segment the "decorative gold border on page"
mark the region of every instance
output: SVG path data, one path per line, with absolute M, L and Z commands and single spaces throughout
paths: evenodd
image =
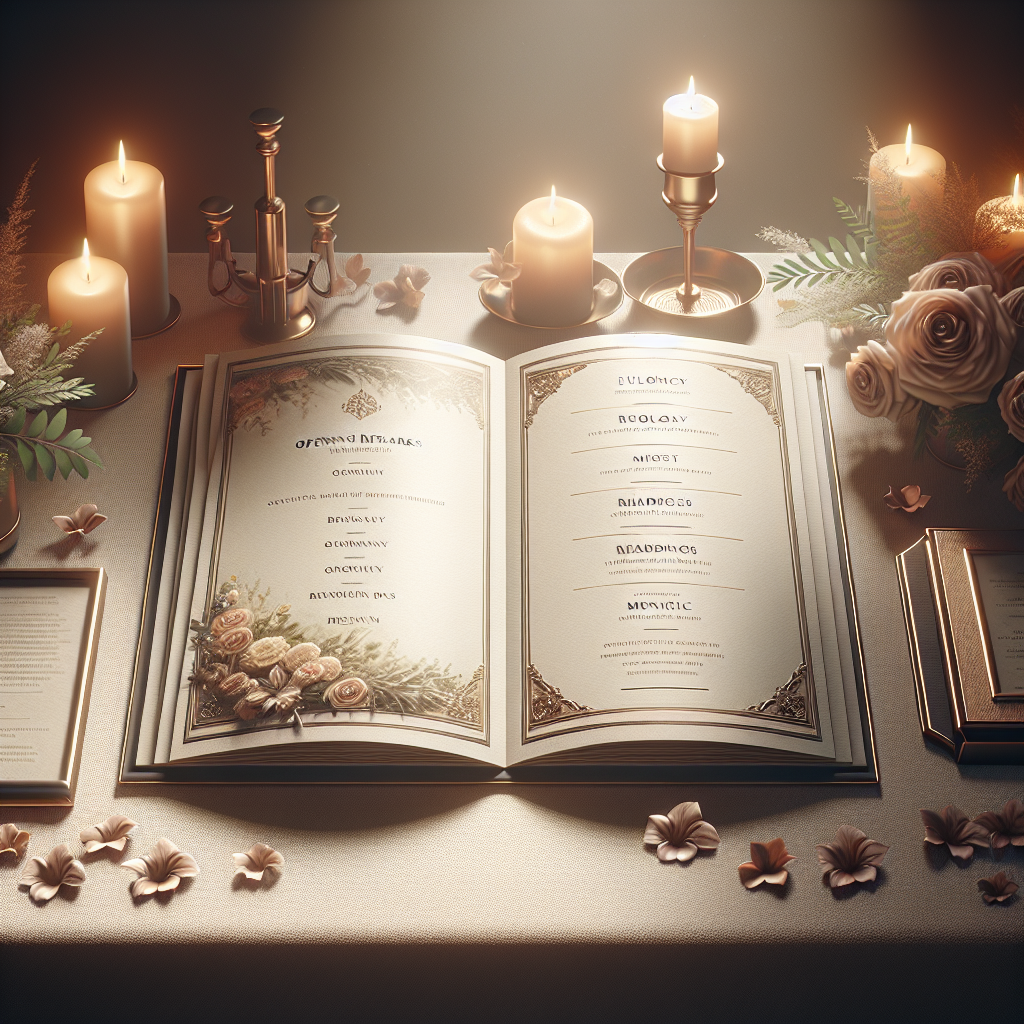
M 692 712 L 734 716 L 748 719 L 745 723 L 695 721 L 688 724 L 740 729 L 791 736 L 799 734 L 771 727 L 770 722 L 804 724 L 813 731 L 808 739 L 821 740 L 820 722 L 816 713 L 814 675 L 808 659 L 809 639 L 792 490 L 792 481 L 785 426 L 776 400 L 779 364 L 777 360 L 744 355 L 735 357 L 764 365 L 764 369 L 719 364 L 713 360 L 722 358 L 722 353 L 695 347 L 682 350 L 651 349 L 643 352 L 643 359 L 673 359 L 673 354 L 684 350 L 683 360 L 697 362 L 720 370 L 733 378 L 764 407 L 778 428 L 786 510 L 790 534 L 790 553 L 800 632 L 800 644 L 804 653 L 807 718 L 799 719 L 764 714 L 745 709 L 675 707 L 654 709 L 642 708 L 621 708 L 573 712 L 573 717 L 595 719 L 601 716 L 635 711 Z M 562 374 L 540 401 L 554 393 L 569 376 L 592 364 L 625 358 L 605 354 L 616 349 L 630 349 L 626 345 L 569 352 L 566 358 L 590 356 L 586 361 L 571 362 L 551 370 L 528 372 L 525 366 L 519 367 L 523 389 L 523 427 L 521 433 L 522 529 L 522 608 L 523 686 L 524 692 L 530 687 L 529 573 L 528 502 L 528 426 L 534 421 L 529 409 L 536 400 L 526 382 Z M 534 723 L 529 712 L 524 708 L 521 742 L 526 744 L 553 736 L 605 727 L 606 723 L 596 721 L 531 735 Z M 640 724 L 677 724 L 672 720 L 654 718 Z M 536 724 L 543 726 L 570 716 L 560 715 Z M 750 724 L 752 718 L 761 720 L 761 725 Z M 529 707 L 529 692 L 523 694 Z
M 708 364 L 723 372 L 739 383 L 742 388 L 764 407 L 777 427 L 782 425 L 776 400 L 773 375 L 770 371 L 742 368 L 720 364 Z
M 529 428 L 532 424 L 541 404 L 549 397 L 558 391 L 564 381 L 574 374 L 586 368 L 587 363 L 580 363 L 574 365 L 526 375 L 527 391 L 524 427 Z
M 563 696 L 559 689 L 547 683 L 533 664 L 527 666 L 527 673 L 529 684 L 529 700 L 531 725 L 547 722 L 570 715 L 594 711 L 590 707 L 582 705 Z
M 776 688 L 773 696 L 757 704 L 749 706 L 746 711 L 801 721 L 808 721 L 806 697 L 799 691 L 806 685 L 807 665 L 802 662 L 794 671 L 786 683 Z

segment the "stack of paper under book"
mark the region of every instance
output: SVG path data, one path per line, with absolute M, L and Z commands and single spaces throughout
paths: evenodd
M 822 369 L 728 344 L 653 335 L 602 336 L 544 347 L 505 363 L 470 348 L 406 336 L 352 335 L 214 356 L 178 375 L 122 774 L 125 781 L 713 781 L 873 781 L 877 778 Z

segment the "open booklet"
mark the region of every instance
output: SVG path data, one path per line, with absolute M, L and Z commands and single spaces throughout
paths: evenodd
M 179 371 L 122 771 L 124 781 L 299 781 L 574 780 L 873 781 L 877 779 L 822 370 L 739 346 L 663 335 L 610 335 L 547 346 L 504 363 L 472 348 L 407 336 L 349 335 L 207 357 L 204 367 Z

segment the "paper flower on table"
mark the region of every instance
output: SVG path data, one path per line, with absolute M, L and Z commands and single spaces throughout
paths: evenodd
M 839 829 L 835 840 L 831 843 L 816 846 L 819 862 L 825 866 L 830 887 L 837 888 L 857 882 L 875 881 L 877 871 L 890 847 L 868 838 L 863 831 L 844 824 Z
M 989 904 L 1006 901 L 1018 891 L 1019 887 L 1005 872 L 1000 871 L 991 877 L 978 880 L 977 885 L 984 901 Z
M 964 812 L 952 805 L 948 805 L 940 812 L 921 809 L 920 814 L 925 826 L 925 842 L 936 845 L 946 845 L 953 856 L 966 860 L 973 858 L 974 846 L 983 846 L 988 844 L 988 832 L 980 825 L 970 820 Z
M 45 857 L 32 857 L 19 880 L 20 885 L 29 887 L 29 895 L 37 901 L 44 902 L 52 898 L 62 885 L 81 886 L 86 880 L 84 866 L 74 857 L 66 844 L 59 844 Z
M 192 856 L 181 851 L 166 838 L 160 838 L 150 852 L 142 857 L 125 862 L 120 866 L 132 872 L 138 877 L 130 884 L 131 895 L 135 897 L 146 896 L 157 892 L 172 891 L 177 888 L 183 878 L 194 877 L 200 873 L 198 865 Z
M 98 507 L 94 504 L 83 504 L 70 516 L 56 516 L 52 517 L 55 524 L 66 534 L 83 536 L 91 532 L 107 520 L 107 517 L 98 513 Z
M 906 485 L 897 492 L 890 486 L 889 492 L 882 497 L 887 506 L 894 510 L 899 509 L 909 513 L 924 507 L 929 501 L 932 496 L 923 494 L 919 485 Z
M 344 266 L 344 281 L 343 290 L 339 293 L 345 295 L 352 294 L 366 283 L 371 273 L 370 268 L 364 267 L 362 254 L 355 254 L 347 259 Z
M 667 815 L 655 814 L 650 816 L 644 836 L 644 845 L 656 847 L 657 858 L 663 862 L 685 862 L 693 858 L 699 850 L 716 849 L 720 844 L 720 838 L 715 828 L 701 818 L 701 810 L 697 802 L 683 802 L 671 809 Z
M 775 885 L 784 885 L 788 878 L 787 864 L 797 858 L 788 853 L 784 842 L 780 837 L 766 844 L 758 842 L 750 842 L 751 861 L 741 864 L 738 869 L 741 882 L 747 889 L 752 889 L 766 882 Z
M 16 859 L 20 859 L 26 851 L 31 834 L 22 830 L 12 823 L 6 823 L 0 826 L 0 856 L 9 853 L 13 853 Z
M 412 309 L 418 309 L 424 296 L 423 289 L 430 279 L 430 274 L 425 268 L 409 265 L 402 265 L 392 281 L 380 282 L 374 285 L 373 292 L 378 301 L 378 311 L 388 310 L 400 304 Z
M 283 868 L 284 858 L 280 853 L 264 843 L 257 843 L 246 853 L 237 853 L 232 855 L 236 866 L 235 875 L 241 874 L 251 880 L 262 881 L 265 872 L 278 873 Z
M 1001 811 L 981 813 L 974 818 L 974 822 L 981 827 L 988 836 L 991 846 L 997 850 L 1010 845 L 1024 847 L 1024 801 L 1014 798 L 1007 801 Z
M 481 280 L 497 278 L 503 284 L 508 285 L 520 275 L 522 269 L 521 264 L 505 261 L 503 254 L 492 248 L 487 248 L 490 255 L 490 261 L 477 267 L 470 273 L 471 277 L 477 280 Z
M 93 853 L 103 848 L 109 848 L 123 852 L 129 835 L 139 825 L 131 819 L 119 814 L 113 814 L 104 821 L 87 828 L 80 833 L 80 839 L 84 846 L 87 853 Z

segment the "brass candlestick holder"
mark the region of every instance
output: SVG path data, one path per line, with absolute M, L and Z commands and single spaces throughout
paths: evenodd
M 663 154 L 656 163 L 664 175 L 663 200 L 676 217 L 684 236 L 684 245 L 647 253 L 631 263 L 623 274 L 623 287 L 631 298 L 649 307 L 674 316 L 705 317 L 721 314 L 751 302 L 763 290 L 764 278 L 759 268 L 744 257 L 726 250 L 695 246 L 695 232 L 703 216 L 718 199 L 715 175 L 725 166 L 721 154 L 713 171 L 697 174 L 682 174 L 665 168 Z
M 324 298 L 340 294 L 345 279 L 337 271 L 334 249 L 336 235 L 331 226 L 339 210 L 339 202 L 329 196 L 317 196 L 306 202 L 305 209 L 315 226 L 310 249 L 315 255 L 304 272 L 288 269 L 285 203 L 276 195 L 275 160 L 281 144 L 275 137 L 283 123 L 284 115 L 273 108 L 262 108 L 250 114 L 250 121 L 260 139 L 256 149 L 264 159 L 265 194 L 256 201 L 256 273 L 238 269 L 224 228 L 233 213 L 233 203 L 223 196 L 211 196 L 198 207 L 210 226 L 207 235 L 209 250 L 208 286 L 211 293 L 228 304 L 249 309 L 249 316 L 242 328 L 244 334 L 257 342 L 266 343 L 297 339 L 309 333 L 315 325 L 315 314 L 309 305 L 312 291 Z M 313 279 L 316 270 L 322 263 L 328 270 L 328 287 L 320 288 Z M 220 286 L 215 279 L 218 263 L 226 270 L 226 283 Z

